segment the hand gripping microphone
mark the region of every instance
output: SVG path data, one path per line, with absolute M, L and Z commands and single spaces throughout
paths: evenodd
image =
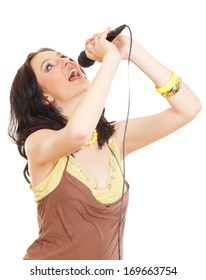
M 95 61 L 88 58 L 86 55 L 85 51 L 82 51 L 79 56 L 78 59 L 78 61 L 79 65 L 85 68 L 89 67 L 95 63 Z M 126 26 L 125 24 L 123 25 L 122 25 L 118 27 L 110 32 L 108 34 L 106 38 L 107 40 L 111 42 L 112 41 L 119 35 Z

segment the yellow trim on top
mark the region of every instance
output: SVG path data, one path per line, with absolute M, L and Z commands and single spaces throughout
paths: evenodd
M 121 198 L 123 185 L 123 177 L 122 172 L 120 168 L 121 164 L 119 152 L 114 136 L 109 139 L 109 146 L 113 151 L 116 157 L 116 160 L 112 154 L 110 154 L 110 167 L 108 176 L 105 188 L 101 189 L 97 187 L 92 179 L 80 166 L 74 157 L 70 156 L 69 155 L 69 159 L 66 171 L 76 178 L 89 188 L 96 199 L 101 202 L 105 204 L 109 204 L 114 202 Z M 61 157 L 52 171 L 44 180 L 34 187 L 30 185 L 31 190 L 34 191 L 35 201 L 39 201 L 45 197 L 55 189 L 58 185 L 61 179 L 66 166 L 67 156 L 62 158 Z M 126 186 L 124 190 L 126 193 Z
M 53 191 L 58 185 L 62 177 L 62 175 L 66 165 L 67 159 L 66 157 L 59 159 L 56 165 L 49 175 L 41 182 L 37 185 L 36 186 L 32 186 L 32 184 L 30 184 L 30 189 L 34 192 L 35 200 L 35 201 L 39 201 Z

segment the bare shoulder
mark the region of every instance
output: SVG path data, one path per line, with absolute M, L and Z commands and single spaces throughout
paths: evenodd
M 40 165 L 46 165 L 52 162 L 56 162 L 59 159 L 73 153 L 79 149 L 82 145 L 84 137 L 82 141 L 82 135 L 81 137 L 74 132 L 74 130 L 70 129 L 70 126 L 66 126 L 63 128 L 58 130 L 46 129 L 42 129 L 35 132 L 30 135 L 26 141 L 25 146 L 25 150 L 28 158 L 34 163 Z
M 46 146 L 48 146 L 49 138 L 50 140 L 52 136 L 54 132 L 55 131 L 48 129 L 41 129 L 29 135 L 25 142 L 25 151 L 28 158 L 28 159 L 36 161 L 41 160 L 41 157 L 42 151 L 46 149 Z
M 39 130 L 34 132 L 28 136 L 25 142 L 25 147 L 26 153 L 35 152 L 35 150 L 39 149 L 39 148 L 42 144 L 42 142 L 45 138 L 46 136 L 47 138 L 50 133 L 50 130 L 46 129 L 41 129 Z
M 53 157 L 51 152 L 46 151 L 46 146 L 48 146 L 48 141 L 46 140 L 52 137 L 52 135 L 53 131 L 48 129 L 41 129 L 29 135 L 25 142 L 25 150 L 28 160 L 29 169 L 30 177 L 31 181 L 34 186 L 36 185 L 46 177 L 53 169 L 57 161 L 57 159 Z

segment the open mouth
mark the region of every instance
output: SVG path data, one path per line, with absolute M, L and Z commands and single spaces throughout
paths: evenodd
M 75 79 L 80 77 L 81 76 L 79 72 L 75 69 L 71 69 L 69 73 L 68 80 L 71 81 L 75 80 Z

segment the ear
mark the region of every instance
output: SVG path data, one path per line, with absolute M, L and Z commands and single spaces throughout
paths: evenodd
M 54 98 L 51 96 L 47 94 L 43 94 L 44 96 L 44 98 L 43 103 L 47 105 L 54 102 Z

